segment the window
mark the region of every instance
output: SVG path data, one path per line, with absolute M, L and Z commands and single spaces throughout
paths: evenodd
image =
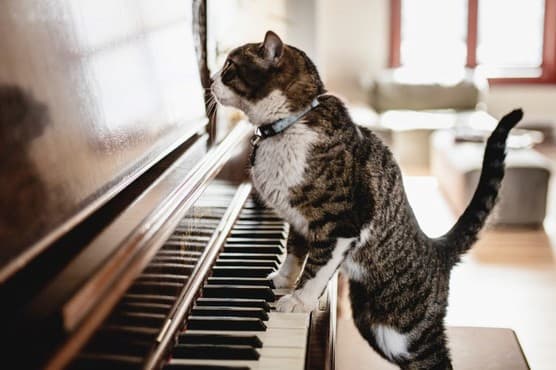
M 556 0 L 391 0 L 391 38 L 390 65 L 437 71 L 453 70 L 464 66 L 481 69 L 492 83 L 556 83 Z

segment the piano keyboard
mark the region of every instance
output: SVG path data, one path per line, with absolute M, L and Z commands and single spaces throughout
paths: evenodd
M 305 369 L 310 313 L 279 313 L 274 310 L 275 301 L 286 291 L 274 289 L 266 276 L 278 267 L 285 254 L 289 226 L 271 211 L 259 208 L 251 199 L 247 199 L 199 295 L 185 320 L 185 325 L 169 352 L 170 357 L 164 368 L 169 370 L 264 369 Z M 164 326 L 176 300 L 230 204 L 237 187 L 219 184 L 210 186 L 128 290 L 116 308 L 70 366 L 71 369 L 135 369 L 142 368 Z

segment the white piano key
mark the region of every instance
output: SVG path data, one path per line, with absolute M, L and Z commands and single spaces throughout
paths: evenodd
M 268 347 L 300 348 L 305 348 L 307 339 L 308 331 L 307 329 L 268 329 L 264 332 L 246 331 L 217 331 L 195 330 L 188 330 L 187 333 L 208 334 L 212 334 L 235 335 L 239 336 L 248 335 L 256 335 L 263 343 L 263 348 Z
M 223 366 L 242 366 L 250 368 L 252 370 L 304 370 L 305 364 L 305 358 L 291 358 L 269 357 L 261 355 L 258 361 L 246 361 L 238 360 L 240 361 L 228 360 L 212 360 L 174 359 L 170 360 L 169 365 L 200 365 Z
M 282 359 L 287 358 L 298 359 L 305 358 L 306 353 L 305 352 L 305 348 L 285 347 L 276 347 L 264 346 L 261 348 L 257 349 L 261 357 L 276 358 L 280 358 Z
M 309 328 L 310 318 L 310 313 L 289 313 L 269 312 L 269 320 L 265 322 L 268 328 L 295 329 Z

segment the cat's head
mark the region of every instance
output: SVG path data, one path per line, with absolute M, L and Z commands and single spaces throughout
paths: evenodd
M 305 53 L 298 49 L 283 43 L 281 39 L 273 31 L 267 31 L 263 43 L 252 43 L 241 46 L 230 52 L 224 65 L 213 77 L 213 82 L 211 88 L 212 93 L 221 104 L 237 108 L 246 113 L 252 123 L 258 125 L 269 123 L 305 109 L 315 97 L 325 92 L 323 84 L 315 66 Z

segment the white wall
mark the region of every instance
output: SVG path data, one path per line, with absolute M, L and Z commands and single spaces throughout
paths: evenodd
M 389 0 L 319 0 L 317 8 L 317 21 L 319 64 L 320 69 L 329 90 L 343 96 L 351 101 L 358 102 L 363 102 L 367 100 L 365 91 L 360 83 L 361 77 L 374 75 L 387 65 L 388 57 L 389 27 Z
M 314 63 L 318 64 L 318 47 L 316 22 L 317 16 L 317 6 L 318 0 L 286 0 L 286 30 L 287 36 L 285 41 L 289 44 L 301 49 L 312 59 Z
M 552 122 L 556 127 L 556 85 L 523 85 L 499 86 L 491 86 L 487 99 L 488 111 L 494 116 L 498 118 L 512 109 L 519 107 L 523 108 L 525 113 L 525 119 L 529 121 L 547 121 Z
M 232 49 L 249 42 L 262 42 L 267 30 L 272 30 L 287 40 L 286 11 L 286 0 L 209 0 L 207 4 L 209 31 L 208 37 L 209 41 L 209 61 L 216 64 L 209 66 L 214 70 L 218 69 L 224 61 L 225 57 Z

